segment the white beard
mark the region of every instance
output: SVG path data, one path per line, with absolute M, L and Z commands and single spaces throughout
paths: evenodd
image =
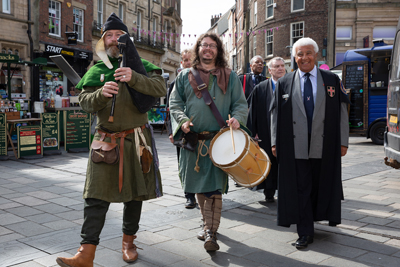
M 107 48 L 106 47 L 106 51 L 107 55 L 111 57 L 112 58 L 118 58 L 119 54 L 119 50 L 117 46 L 111 46 Z

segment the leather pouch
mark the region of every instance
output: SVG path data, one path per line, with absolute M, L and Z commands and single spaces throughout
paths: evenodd
M 141 160 L 142 172 L 145 173 L 145 174 L 150 172 L 151 166 L 153 161 L 153 157 L 151 153 L 145 147 L 141 146 Z
M 93 140 L 92 144 L 91 145 L 92 150 L 91 151 L 91 158 L 92 162 L 96 163 L 100 163 L 103 162 L 109 164 L 116 164 L 119 160 L 119 148 L 117 143 L 109 143 L 102 141 L 97 140 Z
M 174 145 L 188 150 L 192 152 L 194 152 L 197 144 L 198 142 L 198 134 L 194 132 L 187 132 L 189 133 L 184 133 L 182 134 L 180 139 L 176 141 L 174 141 Z

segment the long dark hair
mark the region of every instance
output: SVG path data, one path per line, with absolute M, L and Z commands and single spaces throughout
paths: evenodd
M 194 51 L 194 58 L 192 61 L 192 66 L 195 67 L 200 64 L 199 50 L 202 40 L 207 37 L 211 38 L 212 40 L 216 42 L 217 46 L 217 55 L 215 65 L 216 67 L 225 68 L 229 65 L 228 64 L 226 58 L 225 51 L 223 47 L 223 44 L 221 40 L 217 34 L 213 33 L 203 33 L 197 40 L 195 45 L 193 49 Z

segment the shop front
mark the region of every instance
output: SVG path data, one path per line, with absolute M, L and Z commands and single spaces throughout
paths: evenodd
M 48 64 L 39 68 L 38 71 L 34 77 L 38 79 L 34 84 L 33 94 L 36 101 L 45 101 L 48 103 L 53 96 L 53 98 L 57 95 L 64 97 L 76 95 L 74 85 L 70 82 L 66 76 L 49 57 L 55 55 L 62 55 L 81 78 L 86 72 L 88 67 L 93 59 L 93 53 L 89 51 L 78 49 L 73 49 L 69 47 L 64 47 L 59 45 L 44 43 L 44 51 L 40 53 L 35 53 L 35 57 L 42 57 L 47 59 Z

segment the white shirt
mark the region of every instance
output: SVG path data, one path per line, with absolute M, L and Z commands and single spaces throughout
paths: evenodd
M 313 97 L 314 105 L 315 105 L 317 94 L 317 69 L 315 65 L 313 69 L 313 70 L 309 71 L 310 75 L 309 77 L 312 85 L 313 93 Z M 299 69 L 298 70 L 298 71 L 301 83 L 301 91 L 302 99 L 304 96 L 304 86 L 305 78 L 307 78 L 303 75 L 307 74 Z

